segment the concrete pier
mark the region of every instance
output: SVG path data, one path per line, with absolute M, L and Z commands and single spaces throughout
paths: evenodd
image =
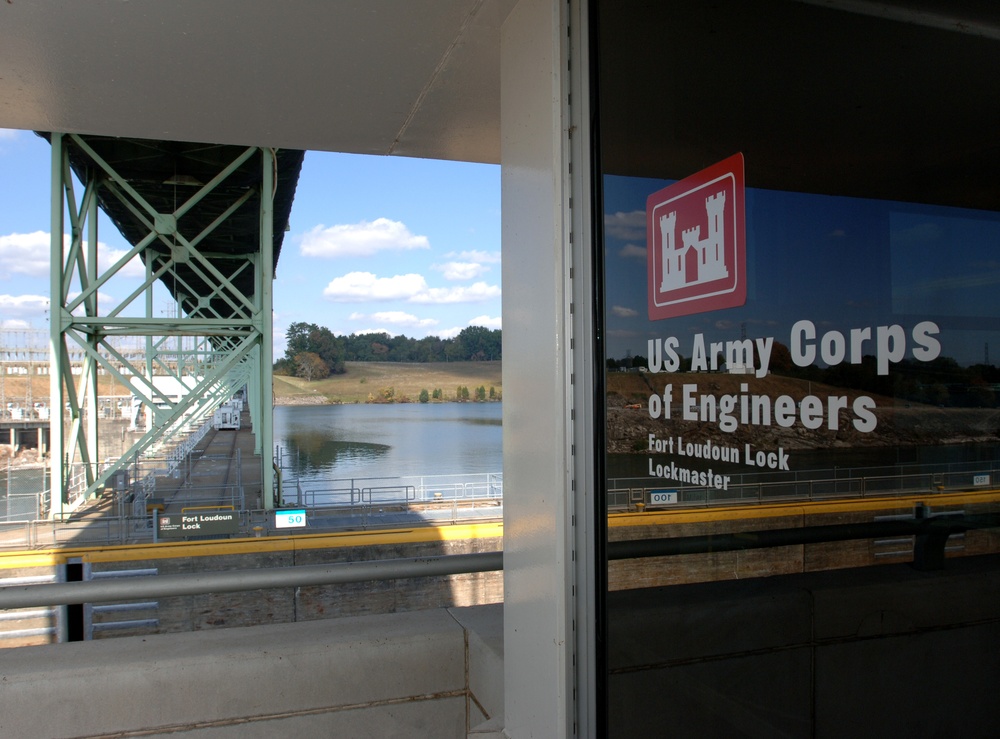
M 24 420 L 0 419 L 0 444 L 7 443 L 13 456 L 23 447 L 27 446 L 37 449 L 37 461 L 42 461 L 48 449 L 49 431 L 49 421 L 36 419 Z

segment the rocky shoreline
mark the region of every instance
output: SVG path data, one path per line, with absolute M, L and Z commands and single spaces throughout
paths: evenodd
M 335 404 L 325 397 L 317 395 L 313 396 L 304 396 L 275 396 L 272 403 L 276 406 L 304 406 L 327 405 Z

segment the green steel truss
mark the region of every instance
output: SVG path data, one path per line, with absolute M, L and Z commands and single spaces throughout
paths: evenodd
M 272 355 L 273 205 L 277 152 L 268 148 L 247 147 L 170 212 L 158 212 L 128 179 L 114 170 L 80 135 L 52 133 L 51 182 L 51 266 L 50 357 L 52 518 L 61 519 L 102 489 L 117 471 L 208 420 L 218 406 L 246 387 L 257 453 L 262 459 L 262 497 L 267 508 L 273 507 L 271 359 Z M 147 420 L 145 432 L 117 461 L 101 460 L 98 405 L 98 372 L 110 373 L 145 403 Z M 115 198 L 149 231 L 113 266 L 98 265 L 98 203 L 101 196 Z M 240 194 L 193 238 L 183 236 L 178 225 L 242 166 L 257 161 L 260 181 Z M 253 197 L 259 202 L 259 244 L 243 244 L 237 253 L 201 251 L 198 245 Z M 108 308 L 105 284 L 136 256 L 145 264 L 145 280 L 131 293 Z M 175 315 L 154 316 L 152 291 L 157 281 L 170 281 L 176 306 Z M 79 198 L 69 158 L 74 146 L 97 166 L 88 166 Z M 136 337 L 145 343 L 145 357 L 122 351 L 116 337 Z M 70 490 L 69 480 L 71 467 L 83 468 L 83 484 Z M 83 367 L 72 368 L 69 353 L 84 353 Z

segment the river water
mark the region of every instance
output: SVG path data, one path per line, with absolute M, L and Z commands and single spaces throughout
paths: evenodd
M 282 457 L 283 475 L 296 476 L 303 482 L 317 480 L 490 473 L 502 472 L 501 403 L 414 403 L 305 406 L 279 406 L 274 408 L 274 439 Z
M 356 478 L 497 473 L 502 471 L 501 403 L 443 403 L 439 404 L 373 404 L 302 406 L 279 406 L 274 409 L 274 437 L 283 459 L 284 474 L 298 476 L 301 481 Z M 899 471 L 931 465 L 990 462 L 997 459 L 1000 449 L 996 443 L 806 450 L 790 452 L 795 471 L 841 468 L 895 468 Z M 607 465 L 609 478 L 647 478 L 648 454 L 617 454 L 608 456 Z M 721 465 L 727 474 L 746 472 L 746 467 Z M 703 466 L 696 460 L 691 461 L 693 467 Z

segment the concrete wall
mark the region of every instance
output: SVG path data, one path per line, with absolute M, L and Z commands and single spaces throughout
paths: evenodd
M 502 706 L 501 607 L 494 606 L 477 609 L 434 610 L 415 613 L 344 618 L 332 621 L 276 625 L 24 648 L 6 652 L 0 668 L 0 735 L 22 737 L 74 737 L 142 730 L 145 736 L 173 736 L 178 730 L 197 737 L 347 736 L 356 737 L 438 737 L 495 736 L 488 722 L 496 720 Z
M 1000 705 L 994 696 L 1000 680 L 1000 597 L 1000 556 L 951 559 L 944 570 L 923 573 L 902 565 L 619 592 L 609 597 L 610 721 L 614 737 L 657 736 L 843 737 L 848 736 L 990 736 L 1000 724 Z
M 217 593 L 159 599 L 155 614 L 140 612 L 120 612 L 94 617 L 94 623 L 156 617 L 159 621 L 159 627 L 96 632 L 95 638 L 201 630 L 324 619 L 357 615 L 370 615 L 503 602 L 502 571 L 458 575 L 230 593 Z M 469 540 L 414 543 L 385 546 L 352 547 L 201 557 L 150 560 L 94 565 L 93 570 L 156 568 L 161 575 L 190 572 L 235 570 L 472 553 L 499 550 L 501 543 L 498 539 Z
M 1000 680 L 1000 598 L 1000 555 L 951 560 L 941 572 L 920 572 L 901 565 L 618 592 L 609 596 L 611 736 L 989 736 L 1000 722 L 1000 706 L 993 695 Z M 147 736 L 247 737 L 302 736 L 499 738 L 504 728 L 503 611 L 501 605 L 379 615 L 24 648 L 5 652 L 0 664 L 0 736 L 70 737 L 144 731 Z
M 136 609 L 117 609 L 130 601 L 113 604 L 117 610 L 103 612 L 88 608 L 83 617 L 94 625 L 93 639 L 101 639 L 305 621 L 356 615 L 369 615 L 501 603 L 503 599 L 503 573 L 499 571 L 384 581 L 175 597 L 135 601 Z M 171 557 L 169 550 L 157 552 L 161 556 L 150 559 L 86 563 L 92 574 L 152 570 L 160 575 L 280 567 L 499 551 L 501 544 L 500 538 L 487 538 L 317 549 L 306 549 L 190 557 Z M 30 609 L 0 612 L 0 649 L 58 642 L 58 629 L 66 623 L 64 608 Z M 28 584 L 24 578 L 34 581 L 65 579 L 62 565 L 0 569 L 0 585 Z

